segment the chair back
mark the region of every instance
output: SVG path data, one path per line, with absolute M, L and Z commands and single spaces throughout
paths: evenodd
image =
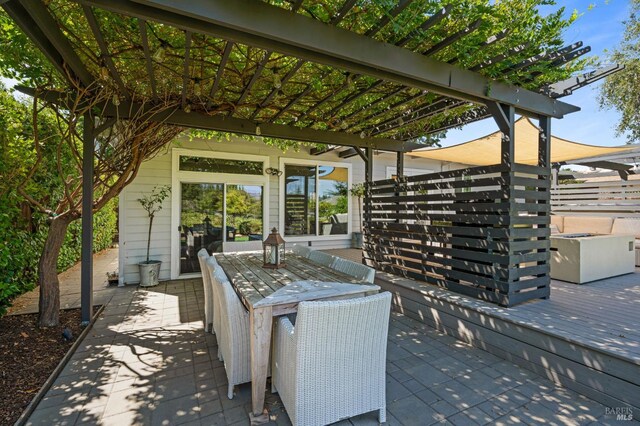
M 213 321 L 213 310 L 214 312 L 212 286 L 211 279 L 206 267 L 206 262 L 209 257 L 211 257 L 208 253 L 206 249 L 202 248 L 197 254 L 199 264 L 202 274 L 204 294 L 204 312 L 205 316 L 204 323 L 204 328 L 206 332 Z
M 258 241 L 230 242 L 223 242 L 223 252 L 226 253 L 235 252 L 258 251 L 263 251 L 263 245 L 262 241 L 256 240 Z
M 214 256 L 210 256 L 206 261 L 206 268 L 202 275 L 206 274 L 211 284 L 213 308 L 213 316 L 212 320 L 213 326 L 213 330 L 217 336 L 218 343 L 219 345 L 222 338 L 221 333 L 221 308 L 220 304 L 221 296 L 221 292 L 218 283 L 214 279 L 214 275 L 215 269 L 219 267 L 219 265 Z
M 357 279 L 364 282 L 373 283 L 375 278 L 375 271 L 374 269 L 363 264 L 360 264 L 346 259 L 338 258 L 334 264 L 333 267 L 337 270 L 352 276 Z
M 311 250 L 308 257 L 310 260 L 325 266 L 332 267 L 337 258 L 336 257 L 324 252 L 316 250 Z
M 372 296 L 334 301 L 300 302 L 295 327 L 296 363 L 298 367 L 298 376 L 296 380 L 303 383 L 315 383 L 320 376 L 324 382 L 332 383 L 349 383 L 349 386 L 337 386 L 332 389 L 331 399 L 338 405 L 340 400 L 348 401 L 355 395 L 366 395 L 369 389 L 384 389 L 387 341 L 391 303 L 391 293 L 384 292 Z M 319 401 L 307 400 L 308 406 L 313 408 Z M 312 400 L 316 397 L 310 396 Z
M 303 257 L 308 258 L 312 250 L 309 247 L 296 244 L 292 246 L 292 249 L 293 253 L 299 256 Z
M 233 352 L 238 351 L 249 351 L 250 348 L 243 347 L 245 342 L 249 342 L 249 329 L 246 325 L 246 321 L 243 317 L 247 315 L 244 307 L 238 296 L 233 289 L 231 284 L 222 267 L 218 266 L 214 270 L 213 277 L 214 285 L 218 286 L 220 296 L 221 316 L 222 342 L 221 348 L 223 359 L 227 362 L 233 363 L 233 360 L 239 359 L 239 355 Z M 230 368 L 235 368 L 235 365 Z

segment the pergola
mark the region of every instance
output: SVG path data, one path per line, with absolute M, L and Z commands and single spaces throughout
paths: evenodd
M 560 118 L 580 108 L 557 100 L 585 82 L 565 83 L 560 92 L 547 82 L 538 82 L 540 64 L 559 70 L 590 50 L 578 42 L 559 49 L 533 45 L 517 38 L 508 26 L 490 35 L 483 19 L 451 4 L 435 8 L 427 2 L 411 0 L 364 5 L 355 0 L 330 1 L 192 0 L 103 0 L 55 1 L 0 0 L 0 4 L 73 87 L 113 86 L 114 97 L 94 113 L 105 120 L 94 129 L 84 126 L 83 195 L 82 316 L 87 322 L 92 316 L 92 190 L 94 137 L 109 124 L 149 110 L 147 119 L 180 126 L 324 144 L 327 148 L 314 147 L 314 154 L 340 146 L 347 147 L 366 162 L 366 182 L 371 182 L 374 150 L 398 152 L 398 174 L 402 176 L 403 154 L 424 146 L 425 137 L 487 117 L 493 117 L 502 133 L 500 164 L 475 174 L 499 173 L 501 189 L 496 197 L 507 201 L 490 206 L 481 202 L 476 208 L 491 208 L 508 219 L 490 220 L 490 226 L 471 232 L 475 237 L 500 239 L 492 230 L 501 227 L 507 250 L 505 269 L 491 255 L 482 269 L 484 285 L 487 277 L 517 281 L 518 255 L 526 262 L 527 258 L 511 244 L 527 245 L 513 239 L 517 207 L 510 199 L 518 185 L 529 183 L 515 173 L 532 173 L 540 186 L 533 209 L 538 219 L 527 222 L 539 226 L 530 236 L 540 243 L 528 244 L 535 252 L 537 287 L 546 289 L 527 297 L 548 297 L 548 246 L 547 235 L 549 190 L 541 183 L 548 175 L 551 118 Z M 516 113 L 539 121 L 538 162 L 535 168 L 518 167 L 514 154 L 514 126 Z M 370 183 L 366 214 L 369 260 L 377 257 L 380 267 L 389 262 L 376 255 L 374 186 Z M 67 93 L 52 91 L 41 94 L 50 102 L 66 103 Z M 469 258 L 455 252 L 453 269 L 469 266 Z M 472 228 L 456 224 L 475 218 L 459 215 L 450 223 L 468 233 Z M 408 217 L 399 215 L 383 226 L 400 228 Z M 395 210 L 408 189 L 395 186 Z M 161 112 L 150 108 L 157 102 L 167 105 Z M 405 23 L 407 29 L 391 31 L 390 27 Z M 508 283 L 498 290 L 511 295 Z M 488 298 L 509 305 L 508 298 Z M 458 273 L 460 280 L 470 276 Z M 438 231 L 427 227 L 425 233 Z

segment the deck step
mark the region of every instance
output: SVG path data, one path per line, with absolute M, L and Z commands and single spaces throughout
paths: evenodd
M 395 310 L 472 345 L 487 351 L 503 359 L 508 360 L 609 407 L 628 407 L 640 410 L 640 366 L 637 359 L 612 352 L 574 340 L 561 333 L 556 334 L 546 329 L 541 329 L 515 318 L 509 318 L 507 310 L 424 283 L 384 273 L 377 272 L 375 283 L 394 295 L 393 304 Z

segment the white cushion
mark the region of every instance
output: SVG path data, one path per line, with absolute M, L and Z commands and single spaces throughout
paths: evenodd
M 638 239 L 640 239 L 640 219 L 630 218 L 616 218 L 614 221 L 611 233 L 614 234 L 619 234 L 634 235 Z
M 559 232 L 563 232 L 564 224 L 564 216 L 558 215 L 551 215 L 550 218 L 550 223 L 553 227 L 554 224 Z M 553 234 L 553 229 L 552 232 Z
M 550 233 L 553 234 L 551 235 L 560 233 L 560 232 L 557 225 L 553 224 L 551 224 L 549 228 L 550 228 Z
M 635 247 L 636 249 L 640 249 L 640 238 L 639 238 L 635 240 Z
M 574 216 L 564 216 L 564 224 L 563 233 L 584 233 L 607 234 L 611 233 L 613 222 L 613 218 L 607 217 Z

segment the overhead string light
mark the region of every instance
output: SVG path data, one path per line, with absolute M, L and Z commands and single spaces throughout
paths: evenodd
M 202 90 L 199 78 L 195 78 L 193 79 L 194 83 L 193 90 L 194 95 L 200 97 L 202 94 Z
M 259 125 L 256 125 L 255 134 L 258 136 L 262 135 L 261 134 L 261 129 Z
M 156 62 L 161 63 L 164 61 L 166 53 L 166 48 L 168 44 L 167 42 L 161 39 L 160 41 L 160 45 L 154 53 L 153 58 Z
M 275 72 L 273 76 L 273 85 L 275 89 L 280 89 L 282 86 L 282 81 L 280 75 L 279 76 L 278 72 Z

